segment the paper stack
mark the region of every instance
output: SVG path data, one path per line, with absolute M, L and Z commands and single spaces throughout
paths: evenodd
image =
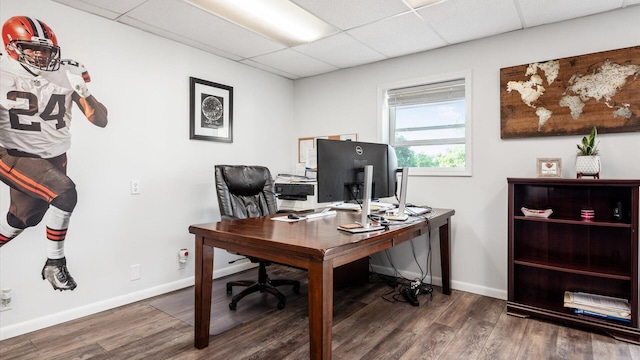
M 630 306 L 627 300 L 623 299 L 599 295 L 580 292 L 573 292 L 565 291 L 564 296 L 564 307 L 571 308 L 577 314 L 581 314 L 626 322 L 630 322 L 631 318 L 631 313 Z

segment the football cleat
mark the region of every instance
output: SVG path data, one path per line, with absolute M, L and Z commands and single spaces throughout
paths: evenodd
M 58 259 L 47 259 L 47 261 L 41 272 L 43 280 L 48 280 L 51 284 L 55 290 L 74 290 L 77 286 L 77 285 L 73 278 L 69 273 L 66 266 L 66 258 L 62 257 L 64 258 Z

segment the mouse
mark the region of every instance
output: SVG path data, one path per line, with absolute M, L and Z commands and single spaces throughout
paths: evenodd
M 297 215 L 293 213 L 290 213 L 288 216 L 289 219 L 299 219 L 301 218 Z

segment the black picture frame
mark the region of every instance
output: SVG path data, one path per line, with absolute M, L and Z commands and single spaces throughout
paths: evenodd
M 193 77 L 190 77 L 190 139 L 232 143 L 233 139 L 233 87 L 204 80 Z

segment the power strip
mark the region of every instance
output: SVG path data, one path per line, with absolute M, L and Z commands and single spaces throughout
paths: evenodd
M 401 290 L 401 293 L 407 302 L 414 306 L 419 306 L 419 302 L 417 298 L 417 294 L 420 292 L 419 288 L 415 289 L 413 289 L 405 288 Z

